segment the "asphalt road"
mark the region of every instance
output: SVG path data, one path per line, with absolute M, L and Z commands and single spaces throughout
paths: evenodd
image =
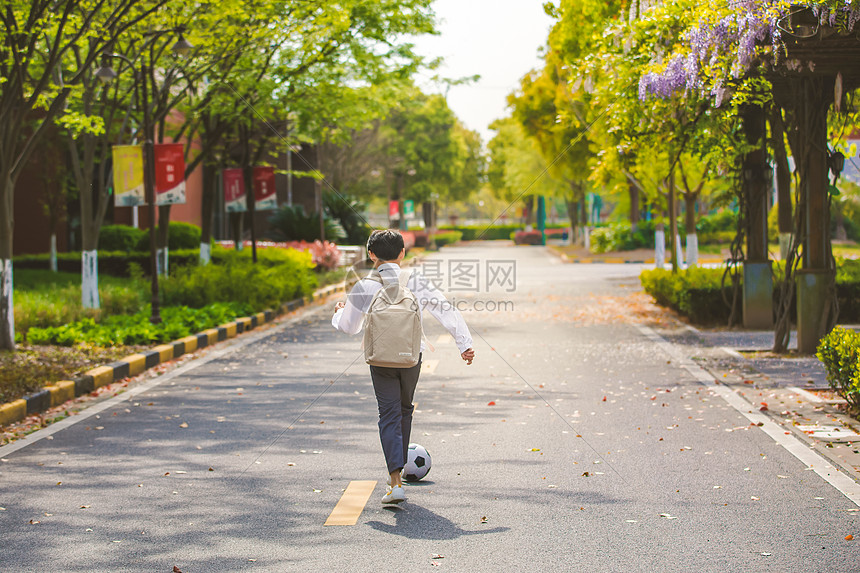
M 0 447 L 0 571 L 228 571 L 359 571 L 443 569 L 454 571 L 860 571 L 860 549 L 845 535 L 859 535 L 857 506 L 693 376 L 636 326 L 629 304 L 638 291 L 638 265 L 564 265 L 540 248 L 476 246 L 446 249 L 423 266 L 449 284 L 472 329 L 477 357 L 470 367 L 460 360 L 454 343 L 431 318 L 425 330 L 436 351 L 425 353 L 412 438 L 431 452 L 434 467 L 424 481 L 407 487 L 407 502 L 396 508 L 383 508 L 385 469 L 377 434 L 375 402 L 358 340 L 330 328 L 330 304 L 274 329 L 242 336 L 200 359 L 30 437 L 31 444 L 16 451 Z M 379 482 L 354 526 L 323 526 L 351 481 Z M 467 269 L 478 270 L 478 283 L 468 281 Z

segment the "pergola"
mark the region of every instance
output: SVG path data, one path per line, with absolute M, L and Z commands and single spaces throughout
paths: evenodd
M 802 240 L 802 263 L 796 278 L 798 352 L 811 354 L 837 318 L 831 312 L 835 298 L 835 273 L 830 260 L 829 213 L 829 189 L 830 153 L 828 149 L 827 117 L 830 106 L 843 101 L 844 94 L 860 87 L 860 32 L 844 33 L 836 28 L 820 24 L 808 6 L 793 7 L 785 42 L 785 51 L 774 55 L 778 61 L 766 78 L 773 84 L 773 95 L 777 104 L 792 111 L 799 150 L 793 149 L 801 187 L 800 228 L 795 230 Z M 749 212 L 747 255 L 744 266 L 744 325 L 749 328 L 769 328 L 773 326 L 772 280 L 767 253 L 767 195 L 770 185 L 764 149 L 747 155 L 744 190 Z M 760 141 L 765 134 L 763 110 L 744 116 L 747 136 L 751 142 Z

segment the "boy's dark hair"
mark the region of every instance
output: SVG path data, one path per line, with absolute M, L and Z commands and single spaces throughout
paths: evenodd
M 386 261 L 396 260 L 404 248 L 404 241 L 402 235 L 396 230 L 389 229 L 385 230 L 376 230 L 372 232 L 367 242 L 367 248 L 368 252 L 372 252 L 379 260 Z

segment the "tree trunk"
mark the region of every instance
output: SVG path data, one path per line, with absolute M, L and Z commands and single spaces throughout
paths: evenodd
M 784 261 L 787 257 L 787 251 L 790 247 L 791 237 L 794 221 L 792 203 L 791 176 L 784 136 L 785 128 L 780 107 L 772 105 L 770 109 L 769 121 L 771 128 L 771 137 L 776 169 L 776 181 L 780 258 Z
M 632 232 L 636 232 L 638 228 L 638 222 L 640 221 L 639 202 L 639 191 L 637 186 L 633 182 L 628 179 L 628 191 L 630 202 L 630 211 L 629 218 L 631 225 Z
M 157 253 L 157 261 L 158 275 L 163 276 L 168 275 L 168 256 L 169 228 L 171 209 L 171 205 L 158 205 Z
M 678 229 L 677 222 L 675 189 L 674 178 L 674 173 L 670 173 L 667 179 L 668 193 L 668 202 L 670 229 L 670 235 L 672 242 L 671 260 L 672 272 L 676 273 L 678 270 L 679 257 L 678 256 L 679 247 L 678 242 Z
M 665 253 L 666 249 L 665 234 L 665 225 L 662 223 L 658 223 L 655 228 L 655 267 L 658 269 L 663 269 L 665 265 Z
M 50 239 L 50 270 L 54 272 L 58 272 L 57 249 L 57 237 L 56 232 L 52 232 Z
M 214 222 L 213 220 L 217 189 L 217 172 L 214 166 L 204 164 L 203 170 L 202 199 L 201 233 L 200 258 L 200 265 L 204 266 L 210 263 L 211 257 L 211 252 L 210 247 Z
M 13 268 L 12 261 L 14 221 L 13 216 L 14 183 L 8 170 L 0 180 L 0 350 L 15 350 L 14 312 L 13 299 Z
M 696 208 L 696 204 L 698 197 L 698 193 L 684 193 L 685 209 L 686 252 L 685 262 L 688 268 L 697 264 L 698 260 L 698 245 L 696 225 L 697 213 Z

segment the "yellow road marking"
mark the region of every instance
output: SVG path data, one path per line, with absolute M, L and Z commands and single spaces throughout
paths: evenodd
M 329 516 L 324 526 L 346 525 L 355 525 L 369 498 L 376 486 L 377 481 L 373 480 L 367 481 L 351 481 L 337 504 Z
M 432 374 L 435 370 L 439 363 L 439 360 L 435 359 L 423 361 L 422 362 L 421 374 Z

